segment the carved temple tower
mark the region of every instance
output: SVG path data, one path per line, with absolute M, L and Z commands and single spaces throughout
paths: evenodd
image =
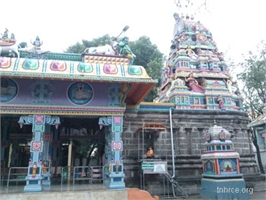
M 182 18 L 178 14 L 174 13 L 175 24 L 174 33 L 168 61 L 162 71 L 161 80 L 162 78 L 161 86 L 158 91 L 158 96 L 155 100 L 156 102 L 175 103 L 176 108 L 180 109 L 221 110 L 241 110 L 243 99 L 240 95 L 237 82 L 233 82 L 228 70 L 228 66 L 224 60 L 223 55 L 218 49 L 210 31 L 200 22 Z

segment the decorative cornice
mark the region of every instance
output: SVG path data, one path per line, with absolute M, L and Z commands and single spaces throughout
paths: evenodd
M 0 57 L 0 62 L 1 66 L 0 71 L 2 77 L 15 78 L 13 77 L 22 78 L 41 79 L 64 80 L 76 80 L 85 81 L 89 80 L 91 81 L 126 82 L 149 83 L 157 83 L 158 81 L 151 78 L 147 73 L 144 67 L 135 65 L 122 65 L 126 62 L 125 58 L 110 58 L 110 63 L 108 60 L 104 60 L 105 57 L 99 57 L 98 55 L 97 59 L 103 59 L 102 62 L 90 63 L 86 63 L 74 61 L 49 60 L 37 59 L 14 58 L 4 57 Z
M 93 76 L 73 75 L 53 74 L 35 74 L 27 73 L 29 74 L 17 72 L 1 72 L 1 76 L 3 77 L 12 78 L 23 78 L 40 79 L 59 80 L 69 80 L 74 81 L 72 80 L 87 81 L 92 81 L 111 82 L 121 82 L 140 83 L 156 83 L 158 82 L 157 78 L 156 80 L 148 79 L 128 78 L 118 77 L 103 77 Z
M 47 59 L 52 60 L 59 60 L 76 61 L 80 61 L 80 62 L 82 61 L 82 57 L 81 54 L 73 53 L 61 53 L 51 52 L 47 52 L 46 54 L 45 52 L 45 57 L 46 55 Z M 24 50 L 20 50 L 20 57 L 23 58 L 27 58 L 29 54 L 28 52 Z
M 67 107 L 53 106 L 40 106 L 42 105 L 34 106 L 26 106 L 28 105 L 22 106 L 12 105 L 5 106 L 1 105 L 0 108 L 0 114 L 41 114 L 62 115 L 72 115 L 93 116 L 123 116 L 125 111 L 125 108 L 121 107 L 79 107 L 73 107 L 65 106 Z

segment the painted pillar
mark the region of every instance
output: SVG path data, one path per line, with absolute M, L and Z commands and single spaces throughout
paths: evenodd
M 26 185 L 24 188 L 24 192 L 38 192 L 42 191 L 42 185 L 41 183 L 43 178 L 42 171 L 42 163 L 44 156 L 43 152 L 44 148 L 44 142 L 45 124 L 54 125 L 55 125 L 57 129 L 60 122 L 60 118 L 56 116 L 38 114 L 36 115 L 21 116 L 18 122 L 19 123 L 21 128 L 22 128 L 23 124 L 32 124 L 32 134 L 33 132 L 30 148 L 31 155 L 30 157 L 28 169 L 28 174 L 26 178 Z
M 51 163 L 50 146 L 51 146 L 50 143 L 52 140 L 51 126 L 47 124 L 45 124 L 45 129 L 44 138 L 43 142 L 44 142 L 43 156 L 42 165 L 42 173 L 43 177 L 42 184 L 45 185 L 51 185 L 51 167 Z
M 106 142 L 105 150 L 104 173 L 104 185 L 110 189 L 120 189 L 125 188 L 123 168 L 123 160 L 122 156 L 123 146 L 122 138 L 123 124 L 123 118 L 119 116 L 114 116 L 110 117 L 101 117 L 99 120 L 100 130 L 103 126 L 107 126 L 107 130 L 105 134 Z

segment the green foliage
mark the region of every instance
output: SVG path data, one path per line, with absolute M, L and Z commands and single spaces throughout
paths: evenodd
M 140 65 L 144 67 L 149 75 L 153 79 L 157 79 L 159 80 L 161 75 L 161 70 L 163 66 L 163 54 L 158 50 L 157 46 L 151 43 L 150 39 L 146 36 L 142 36 L 136 41 L 128 43 L 132 51 L 136 56 L 134 63 L 134 65 Z M 154 89 L 147 95 L 147 97 L 143 100 L 147 102 L 152 102 L 155 98 L 157 94 L 157 92 L 156 88 L 152 88 Z M 159 84 L 160 81 L 158 81 L 157 87 L 159 87 L 160 83 Z
M 138 40 L 130 42 L 129 41 L 129 46 L 132 51 L 136 56 L 135 60 L 134 61 L 134 65 L 140 65 L 144 67 L 149 75 L 150 76 L 154 79 L 160 79 L 161 71 L 161 70 L 163 66 L 163 54 L 158 50 L 157 46 L 151 43 L 150 39 L 146 36 L 141 36 Z M 67 48 L 66 52 L 69 53 L 80 53 L 84 52 L 85 49 L 91 47 L 104 46 L 102 45 L 110 44 L 113 38 L 111 38 L 108 34 L 101 37 L 94 39 L 91 41 L 86 40 L 82 40 L 82 44 L 78 42 L 74 45 L 71 46 Z M 144 101 L 152 102 L 155 97 L 156 97 L 157 93 L 157 91 L 155 87 L 148 95 L 145 99 Z M 159 83 L 158 83 L 157 87 L 161 84 Z
M 75 44 L 67 48 L 66 53 L 80 53 L 84 52 L 85 49 L 91 47 L 104 46 L 102 45 L 110 44 L 111 40 L 111 38 L 108 34 L 101 37 L 94 39 L 91 41 L 86 40 L 82 40 L 82 43 L 78 42 Z
M 242 92 L 245 98 L 244 105 L 245 110 L 248 112 L 252 121 L 262 113 L 263 104 L 265 103 L 266 85 L 266 50 L 265 52 L 266 46 L 266 42 L 262 41 L 258 47 L 258 51 L 255 55 L 253 52 L 249 52 L 247 58 L 245 58 L 244 62 L 240 64 L 243 68 L 243 72 L 238 74 L 237 73 L 238 80 L 239 79 L 243 82 L 244 86 Z
M 76 43 L 76 44 L 69 47 L 67 49 L 65 52 L 68 53 L 80 53 L 84 52 L 84 51 L 86 47 L 82 44 L 79 42 Z
M 111 42 L 111 37 L 107 34 L 101 37 L 97 37 L 99 38 L 94 39 L 91 41 L 86 40 L 82 40 L 83 45 L 87 48 L 92 47 L 103 46 L 107 44 L 110 44 Z

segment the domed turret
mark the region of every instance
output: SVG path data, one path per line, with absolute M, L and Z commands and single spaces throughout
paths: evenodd
M 205 137 L 206 141 L 204 145 L 207 147 L 207 151 L 224 151 L 233 150 L 233 144 L 231 140 L 231 133 L 225 129 L 221 126 L 217 126 L 216 124 L 208 130 L 207 129 Z

